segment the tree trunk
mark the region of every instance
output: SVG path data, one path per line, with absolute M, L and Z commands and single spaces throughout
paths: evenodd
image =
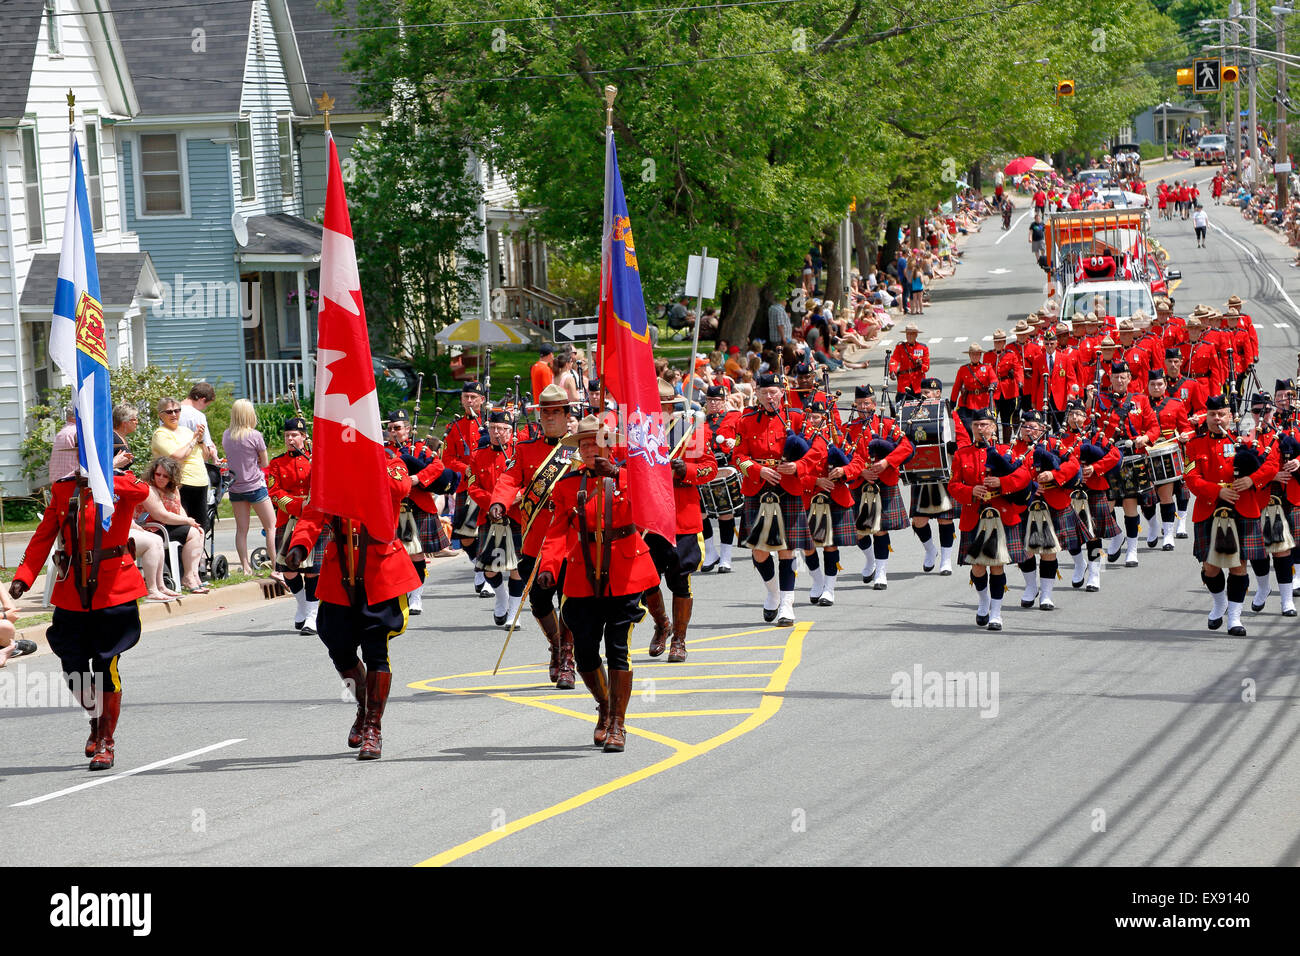
M 824 227 L 821 242 L 826 273 L 825 285 L 822 291 L 824 298 L 834 302 L 837 310 L 841 305 L 843 278 L 841 274 L 841 264 L 842 260 L 839 239 L 839 231 L 833 223 Z
M 725 306 L 724 318 L 720 326 L 720 338 L 736 344 L 748 343 L 753 336 L 753 328 L 758 318 L 760 295 L 760 286 L 755 283 L 740 283 L 733 288 Z M 761 331 L 761 338 L 768 338 L 765 326 Z
M 854 244 L 856 248 L 857 266 L 860 274 L 864 277 L 874 269 L 874 256 L 877 244 L 874 237 L 868 238 L 861 216 L 860 212 L 854 211 L 851 215 L 851 224 Z
M 967 179 L 968 185 L 978 193 L 982 192 L 982 166 L 977 160 L 971 167 Z
M 886 221 L 885 228 L 883 253 L 881 258 L 886 265 L 896 259 L 899 245 L 898 236 L 902 223 L 900 219 L 891 218 Z

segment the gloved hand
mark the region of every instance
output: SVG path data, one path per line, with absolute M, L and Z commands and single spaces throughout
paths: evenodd
M 29 589 L 28 585 L 19 580 L 15 579 L 11 583 L 9 590 L 10 595 L 15 599 L 21 598 L 25 592 Z
M 295 571 L 299 569 L 302 563 L 307 557 L 307 548 L 301 545 L 297 545 L 290 548 L 285 557 L 285 564 L 290 570 Z
M 500 503 L 494 503 L 489 507 L 488 515 L 490 520 L 496 522 L 502 522 L 506 520 L 507 513 L 504 505 Z
M 619 472 L 619 466 L 611 460 L 607 458 L 596 456 L 593 460 L 591 467 L 592 472 L 600 477 L 607 478 L 616 478 Z
M 670 465 L 674 478 L 680 480 L 684 478 L 686 473 L 686 465 L 684 461 L 680 459 L 672 459 Z
M 544 590 L 548 590 L 554 587 L 556 582 L 554 576 L 548 571 L 543 570 L 537 573 L 535 581 L 536 585 Z

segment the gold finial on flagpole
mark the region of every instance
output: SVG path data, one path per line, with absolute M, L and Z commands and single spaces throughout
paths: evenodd
M 69 123 L 70 127 L 75 125 L 75 95 L 70 87 L 67 96 L 69 118 Z
M 605 99 L 607 108 L 606 111 L 607 127 L 612 127 L 612 120 L 613 104 L 618 92 L 617 87 L 610 85 L 606 85 L 604 89 Z
M 330 113 L 335 105 L 335 100 L 323 91 L 320 97 L 315 100 L 316 105 L 323 115 L 324 119 L 324 128 L 327 133 L 330 129 Z

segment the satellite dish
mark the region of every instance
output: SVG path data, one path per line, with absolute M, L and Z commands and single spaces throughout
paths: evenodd
M 231 227 L 237 242 L 239 246 L 247 246 L 249 239 L 247 224 L 245 218 L 242 214 L 237 211 L 233 213 L 231 220 Z

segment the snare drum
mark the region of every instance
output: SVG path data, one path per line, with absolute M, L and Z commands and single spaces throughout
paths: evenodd
M 1116 500 L 1122 500 L 1126 498 L 1140 498 L 1145 492 L 1154 491 L 1150 461 L 1146 455 L 1135 455 L 1123 458 L 1119 467 L 1119 479 L 1115 488 Z
M 701 487 L 702 504 L 705 508 L 707 516 L 711 518 L 718 518 L 724 515 L 734 515 L 743 512 L 744 501 L 741 491 L 741 475 L 734 467 L 719 468 L 716 478 Z
M 1174 483 L 1183 478 L 1183 458 L 1180 444 L 1176 440 L 1159 443 L 1149 448 L 1148 457 L 1152 482 L 1156 486 Z

